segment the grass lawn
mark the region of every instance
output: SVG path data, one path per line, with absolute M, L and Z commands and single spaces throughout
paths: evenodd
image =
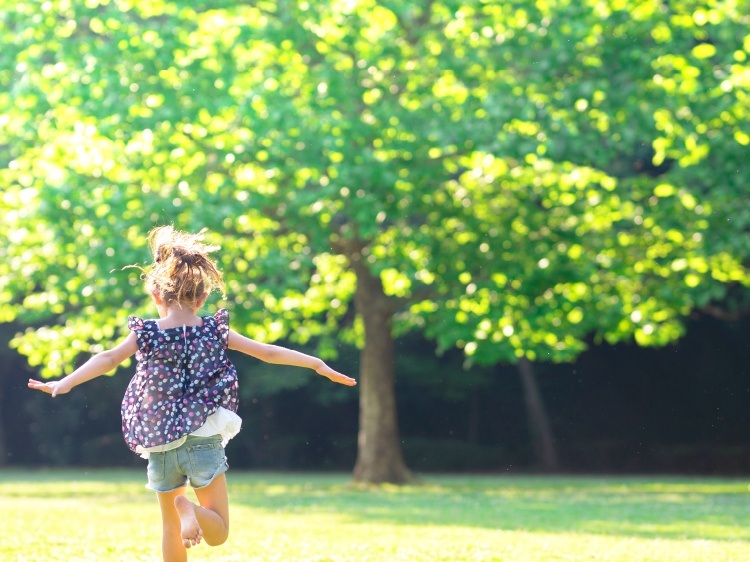
M 658 561 L 713 562 L 750 560 L 750 495 L 747 481 L 730 479 L 603 477 L 427 476 L 423 485 L 362 490 L 349 486 L 348 475 L 272 474 L 229 471 L 232 530 L 227 544 L 214 548 L 202 545 L 190 551 L 190 560 L 260 562 L 477 561 Z M 0 561 L 159 561 L 160 520 L 154 494 L 144 488 L 145 471 L 0 471 Z

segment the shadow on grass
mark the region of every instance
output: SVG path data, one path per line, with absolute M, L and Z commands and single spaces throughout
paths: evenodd
M 747 541 L 750 537 L 750 513 L 747 483 L 739 480 L 694 478 L 579 477 L 463 476 L 426 477 L 424 484 L 404 487 L 388 486 L 360 489 L 351 485 L 347 475 L 292 474 L 229 472 L 229 485 L 232 506 L 299 516 L 326 514 L 354 523 L 383 522 L 391 525 L 481 528 L 495 530 L 559 533 L 573 533 L 690 540 Z M 44 471 L 0 471 L 0 497 L 6 498 L 97 498 L 101 501 L 153 501 L 152 493 L 144 488 L 145 473 L 130 471 Z

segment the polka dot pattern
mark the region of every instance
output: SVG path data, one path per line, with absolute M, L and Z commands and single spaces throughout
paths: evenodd
M 236 370 L 227 355 L 229 327 L 229 316 L 226 309 L 220 309 L 215 315 L 202 317 L 203 326 L 179 327 L 160 330 L 156 321 L 130 316 L 127 327 L 137 335 L 136 371 L 126 390 L 121 406 L 123 435 L 130 449 L 135 451 L 138 445 L 145 448 L 167 444 L 191 433 L 202 427 L 208 417 L 221 406 L 233 412 L 238 409 L 238 382 Z

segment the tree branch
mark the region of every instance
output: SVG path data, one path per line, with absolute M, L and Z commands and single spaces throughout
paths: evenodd
M 736 322 L 750 315 L 750 309 L 747 309 L 739 311 L 731 311 L 723 309 L 721 307 L 714 305 L 707 305 L 699 309 L 699 311 L 707 315 L 723 321 L 732 322 Z

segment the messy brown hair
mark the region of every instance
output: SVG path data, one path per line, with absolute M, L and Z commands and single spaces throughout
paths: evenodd
M 161 300 L 167 305 L 175 304 L 196 307 L 200 300 L 216 289 L 223 293 L 225 288 L 221 273 L 213 260 L 209 257 L 211 253 L 220 250 L 219 246 L 205 244 L 203 241 L 205 229 L 195 234 L 178 231 L 171 226 L 162 226 L 153 229 L 148 236 L 149 246 L 153 255 L 154 263 L 144 272 L 147 291 Z

